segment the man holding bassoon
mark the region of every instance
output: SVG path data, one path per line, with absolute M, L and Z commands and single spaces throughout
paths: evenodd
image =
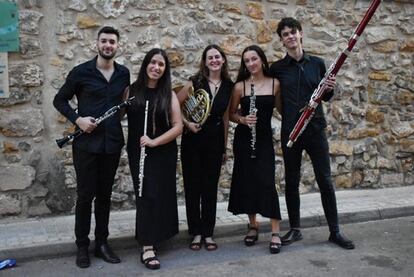
M 354 244 L 340 233 L 335 192 L 331 176 L 329 151 L 327 139 L 324 129 L 327 125 L 321 104 L 315 109 L 314 114 L 307 127 L 293 145 L 287 145 L 290 139 L 289 135 L 294 128 L 302 110 L 307 104 L 313 92 L 323 78 L 326 72 L 326 68 L 323 60 L 305 53 L 302 46 L 303 31 L 300 22 L 292 18 L 283 18 L 278 25 L 277 32 L 284 46 L 287 50 L 287 56 L 271 65 L 271 74 L 280 81 L 282 101 L 282 118 L 281 139 L 285 170 L 285 194 L 290 226 L 289 232 L 282 237 L 282 245 L 288 245 L 303 238 L 300 229 L 300 205 L 299 190 L 301 162 L 303 149 L 310 155 L 317 183 L 321 194 L 322 204 L 330 232 L 329 241 L 334 243 L 345 249 L 354 249 Z M 328 76 L 325 81 L 326 92 L 322 99 L 327 102 L 332 96 L 335 83 L 335 76 Z
M 285 194 L 290 226 L 290 231 L 282 237 L 282 244 L 287 245 L 302 239 L 300 228 L 300 207 L 299 188 L 301 163 L 303 149 L 309 154 L 315 174 L 316 180 L 320 190 L 323 208 L 330 232 L 329 241 L 334 243 L 345 249 L 355 249 L 354 243 L 340 234 L 335 191 L 331 175 L 329 151 L 329 147 L 324 129 L 327 125 L 324 116 L 321 101 L 328 101 L 333 95 L 333 90 L 335 86 L 335 77 L 341 67 L 350 53 L 382 0 L 372 0 L 368 9 L 349 40 L 348 45 L 339 55 L 327 71 L 323 60 L 305 53 L 302 46 L 303 31 L 300 22 L 292 18 L 283 18 L 278 25 L 277 32 L 287 51 L 286 57 L 271 65 L 271 72 L 279 81 L 281 85 L 282 109 L 282 118 L 281 139 L 285 170 Z
M 130 83 L 130 76 L 128 68 L 114 62 L 119 40 L 119 32 L 112 27 L 107 26 L 98 31 L 97 46 L 98 54 L 95 58 L 77 66 L 68 75 L 66 81 L 55 97 L 53 103 L 57 110 L 83 131 L 82 135 L 75 138 L 73 142 L 73 161 L 76 173 L 77 185 L 77 195 L 75 215 L 75 228 L 76 244 L 78 248 L 76 259 L 77 266 L 81 268 L 89 267 L 90 263 L 88 248 L 90 243 L 89 236 L 91 221 L 91 203 L 95 199 L 94 209 L 96 226 L 95 231 L 95 256 L 100 258 L 109 263 L 119 263 L 120 259 L 109 247 L 107 240 L 109 234 L 108 227 L 112 188 L 117 168 L 119 163 L 121 150 L 124 144 L 124 139 L 119 116 L 113 116 L 98 125 L 98 118 L 112 107 L 119 105 L 122 101 L 124 90 Z M 75 94 L 78 102 L 78 113 L 72 109 L 68 102 Z

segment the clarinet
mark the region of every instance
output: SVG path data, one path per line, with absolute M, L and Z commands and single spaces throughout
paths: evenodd
M 331 65 L 323 78 L 320 82 L 318 86 L 314 91 L 312 95 L 308 104 L 304 107 L 301 115 L 294 127 L 289 136 L 289 140 L 286 147 L 292 147 L 296 140 L 303 132 L 314 115 L 317 106 L 321 103 L 322 99 L 326 92 L 326 88 L 325 83 L 326 79 L 330 76 L 336 76 L 339 70 L 347 58 L 350 54 L 354 46 L 358 40 L 363 31 L 375 12 L 381 1 L 382 0 L 373 0 L 369 8 L 353 34 L 349 39 L 347 48 L 342 51 Z
M 145 149 L 146 147 L 145 146 L 141 146 L 140 156 L 139 165 L 139 187 L 138 196 L 141 197 L 142 197 L 143 186 L 144 172 L 145 157 L 146 157 Z M 142 135 L 146 136 L 147 132 L 147 128 L 148 110 L 148 105 L 149 101 L 147 99 L 145 108 L 144 127 L 144 134 Z
M 98 125 L 105 120 L 110 117 L 111 117 L 124 107 L 130 105 L 132 100 L 136 97 L 134 96 L 115 106 L 106 111 L 103 115 L 95 119 L 95 123 Z M 60 139 L 56 139 L 56 142 L 60 149 L 61 148 L 65 145 L 65 144 L 71 140 L 76 138 L 83 134 L 84 134 L 84 130 L 79 129 L 74 132 Z
M 256 125 L 254 124 L 249 126 L 251 130 L 251 137 L 252 135 L 251 142 L 251 157 L 252 159 L 256 158 Z M 254 89 L 254 85 L 255 84 L 251 83 L 251 92 L 250 99 L 249 114 L 252 115 L 256 115 L 257 111 L 256 104 L 255 105 L 256 99 L 256 97 Z

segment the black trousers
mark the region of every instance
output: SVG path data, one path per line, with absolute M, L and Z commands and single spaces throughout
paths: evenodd
M 188 224 L 188 231 L 190 235 L 201 235 L 204 237 L 209 237 L 213 236 L 216 219 L 217 191 L 223 156 L 223 151 L 221 147 L 212 147 L 212 142 L 205 142 L 205 144 L 196 143 L 183 139 L 181 150 L 181 155 L 183 175 L 185 195 L 187 220 Z
M 90 153 L 73 147 L 73 158 L 77 181 L 77 195 L 75 215 L 75 229 L 76 243 L 78 247 L 89 246 L 90 241 L 88 237 L 90 231 L 91 219 L 91 210 L 92 202 L 95 198 L 94 211 L 96 225 L 95 230 L 95 243 L 98 245 L 106 242 L 109 234 L 108 228 L 112 188 L 121 153 L 109 154 L 100 154 Z
M 286 183 L 285 192 L 285 196 L 289 219 L 290 228 L 300 228 L 300 198 L 299 194 L 300 172 L 303 149 L 307 152 L 311 160 L 315 176 L 321 195 L 322 204 L 327 222 L 331 232 L 335 232 L 339 231 L 336 199 L 334 186 L 332 181 L 330 165 L 329 147 L 324 129 L 316 130 L 310 125 L 303 133 L 294 144 L 292 148 L 288 148 L 286 145 L 288 141 L 289 133 L 282 131 L 282 147 L 285 170 L 285 179 Z

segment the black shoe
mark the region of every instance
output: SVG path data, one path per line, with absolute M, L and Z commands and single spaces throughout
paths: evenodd
M 107 243 L 105 243 L 95 247 L 95 256 L 101 258 L 106 262 L 111 263 L 119 263 L 121 262 L 119 257 L 114 253 Z
M 338 232 L 334 232 L 336 233 L 331 233 L 329 237 L 329 241 L 336 244 L 342 248 L 350 250 L 355 248 L 355 246 L 353 242 L 342 235 Z
M 89 257 L 88 248 L 86 247 L 79 247 L 77 251 L 76 260 L 76 265 L 80 268 L 86 268 L 90 266 L 90 261 Z
M 302 240 L 303 238 L 300 230 L 296 229 L 290 229 L 288 233 L 287 233 L 283 236 L 281 238 L 282 245 L 289 245 L 294 242 L 297 241 Z

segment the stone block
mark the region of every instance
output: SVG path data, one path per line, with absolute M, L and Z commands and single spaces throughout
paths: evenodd
M 366 40 L 368 44 L 372 44 L 379 43 L 384 41 L 393 40 L 397 40 L 396 32 L 395 28 L 386 26 L 388 27 L 380 26 L 382 27 L 367 27 L 365 31 L 365 40 Z
M 125 13 L 129 3 L 129 0 L 119 0 L 115 1 L 109 0 L 89 0 L 89 2 L 97 12 L 105 18 L 118 18 L 121 14 Z
M 352 145 L 342 141 L 330 141 L 329 144 L 329 151 L 331 155 L 340 155 L 351 156 L 353 152 L 353 147 Z
M 249 2 L 247 2 L 246 5 L 247 11 L 247 15 L 254 19 L 262 19 L 264 18 L 263 5 L 259 3 Z
M 97 18 L 87 15 L 83 14 L 79 14 L 76 19 L 77 24 L 79 28 L 84 29 L 97 27 L 102 25 L 101 24 L 98 20 Z
M 4 109 L 0 109 L 0 131 L 4 136 L 11 137 L 16 137 L 35 136 L 41 133 L 44 129 L 44 118 L 41 110 L 29 107 L 18 107 L 20 108 L 9 109 L 11 108 Z
M 36 172 L 34 168 L 30 166 L 12 165 L 0 166 L 0 177 L 1 175 L 0 184 L 0 191 L 23 190 L 29 187 L 34 181 Z
M 20 214 L 21 212 L 21 204 L 20 200 L 8 195 L 0 194 L 0 214 L 1 216 L 12 215 Z
M 43 15 L 42 13 L 32 10 L 20 10 L 19 12 L 20 26 L 20 33 L 25 34 L 35 35 L 39 34 L 39 22 Z

